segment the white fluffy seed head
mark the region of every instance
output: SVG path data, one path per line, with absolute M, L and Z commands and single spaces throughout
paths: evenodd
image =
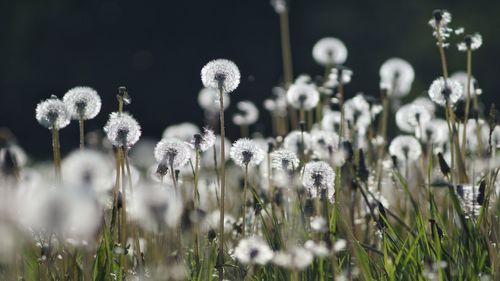
M 201 77 L 203 85 L 208 88 L 212 88 L 216 89 L 221 90 L 225 93 L 229 93 L 235 90 L 238 86 L 240 82 L 240 72 L 238 68 L 235 63 L 229 60 L 225 59 L 217 59 L 211 61 L 204 66 L 201 71 Z
M 466 72 L 462 71 L 458 71 L 453 73 L 450 77 L 450 79 L 459 82 L 461 85 L 463 90 L 463 94 L 460 98 L 461 100 L 465 100 L 467 96 L 467 92 L 468 76 Z M 470 85 L 470 89 L 469 87 L 471 97 L 482 93 L 480 91 L 476 91 L 476 87 L 477 81 L 474 77 L 471 77 Z
M 428 91 L 429 97 L 437 104 L 445 107 L 448 101 L 452 105 L 456 103 L 463 95 L 463 91 L 462 87 L 460 83 L 454 80 L 450 79 L 445 79 L 442 76 L 433 81 Z
M 254 141 L 246 138 L 243 138 L 236 141 L 231 148 L 230 155 L 232 160 L 239 166 L 244 167 L 248 165 L 252 166 L 259 165 L 263 161 L 264 157 L 264 153 Z
M 71 115 L 72 119 L 78 120 L 81 118 L 85 120 L 91 119 L 95 117 L 99 112 L 101 108 L 101 98 L 94 89 L 90 87 L 85 87 L 79 86 L 71 89 L 64 95 L 63 100 L 67 107 Z
M 424 124 L 428 123 L 431 119 L 431 115 L 429 111 L 425 107 L 421 105 L 412 104 L 408 104 L 399 108 L 396 114 L 396 123 L 400 130 L 407 133 L 414 133 L 420 136 L 419 128 Z
M 185 165 L 190 158 L 191 155 L 189 146 L 184 142 L 180 140 L 176 139 L 163 139 L 156 145 L 154 153 L 156 159 L 159 164 L 163 165 L 167 168 L 173 167 L 174 169 L 179 168 Z
M 70 122 L 70 115 L 65 103 L 54 96 L 39 103 L 36 108 L 36 118 L 39 123 L 43 126 L 49 129 L 61 129 L 67 126 Z
M 104 128 L 105 133 L 106 132 L 108 140 L 114 145 L 112 146 L 129 148 L 133 146 L 139 139 L 141 135 L 141 128 L 138 122 L 130 115 L 127 113 L 112 112 L 110 115 L 109 119 Z
M 216 137 L 213 131 L 209 129 L 205 128 L 204 129 L 203 134 L 194 134 L 192 138 L 189 142 L 189 146 L 193 149 L 198 149 L 203 152 L 207 150 L 213 146 L 215 142 L 216 138 Z
M 112 166 L 113 163 L 106 156 L 99 152 L 91 150 L 78 150 L 68 155 L 62 162 L 62 173 L 64 176 L 64 183 L 71 187 L 89 187 L 99 194 L 110 190 L 113 186 Z
M 195 124 L 187 122 L 186 122 L 178 124 L 172 125 L 166 128 L 163 133 L 162 138 L 167 139 L 173 138 L 178 139 L 184 141 L 189 141 L 193 136 L 194 135 L 200 133 L 200 129 Z
M 218 114 L 220 109 L 220 103 L 219 96 L 220 94 L 218 90 L 214 88 L 204 88 L 199 91 L 198 97 L 198 103 L 201 108 L 207 113 L 212 114 Z M 230 97 L 227 93 L 223 93 L 223 102 L 224 110 L 226 110 L 230 104 Z
M 392 58 L 384 62 L 379 71 L 380 77 L 380 83 L 389 86 L 389 90 L 388 93 L 393 97 L 397 97 L 406 96 L 410 92 L 412 84 L 414 80 L 415 76 L 414 70 L 410 63 L 403 59 L 399 58 Z
M 242 263 L 247 264 L 255 264 L 264 265 L 271 261 L 274 255 L 272 250 L 262 238 L 255 236 L 245 238 L 240 240 L 238 244 L 234 250 L 234 257 Z
M 314 46 L 312 52 L 313 57 L 316 62 L 321 65 L 326 66 L 332 66 L 342 64 L 346 61 L 348 53 L 347 49 L 343 42 L 336 38 L 331 37 L 327 37 L 319 40 Z
M 393 139 L 389 147 L 389 152 L 392 156 L 396 156 L 398 160 L 405 162 L 406 160 L 410 161 L 414 161 L 418 159 L 422 152 L 421 145 L 415 137 L 407 135 L 398 136 Z
M 240 126 L 245 125 L 247 126 L 256 123 L 259 117 L 259 111 L 257 107 L 252 102 L 248 101 L 239 101 L 236 106 L 240 112 L 233 115 L 233 123 L 236 125 Z
M 301 132 L 296 130 L 291 132 L 286 136 L 284 140 L 283 147 L 287 150 L 291 151 L 299 155 L 302 153 L 306 154 L 311 148 L 311 136 L 309 133 L 305 132 L 301 133 Z
M 270 154 L 271 158 L 271 164 L 273 168 L 277 170 L 292 171 L 298 168 L 300 162 L 297 156 L 294 152 L 284 149 L 280 149 L 275 151 L 274 151 Z
M 447 125 L 448 125 L 446 121 L 442 119 L 433 119 L 428 122 L 421 125 L 422 128 L 420 129 L 422 132 L 420 138 L 423 143 L 431 143 L 435 145 L 441 145 L 447 142 L 449 135 L 449 131 Z
M 318 104 L 319 100 L 319 93 L 313 84 L 299 83 L 295 83 L 288 88 L 287 95 L 287 100 L 289 104 L 293 107 L 297 109 L 311 110 Z
M 323 161 L 317 161 L 315 162 L 310 162 L 306 164 L 304 169 L 302 183 L 313 199 L 314 198 L 320 196 L 322 192 L 326 191 L 328 198 L 331 202 L 334 200 L 334 183 L 335 173 L 329 164 Z

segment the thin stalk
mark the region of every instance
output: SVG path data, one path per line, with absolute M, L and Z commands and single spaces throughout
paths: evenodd
M 61 180 L 61 160 L 60 147 L 59 132 L 58 128 L 53 128 L 52 131 L 52 136 L 53 156 L 55 172 L 55 173 L 57 180 Z
M 223 99 L 224 95 L 223 86 L 219 84 L 219 89 L 220 93 L 219 97 L 220 107 L 220 120 L 221 148 L 220 157 L 221 161 L 220 176 L 220 184 L 221 188 L 220 201 L 220 211 L 219 234 L 220 238 L 219 241 L 219 245 L 218 258 L 219 256 L 218 265 L 218 271 L 219 281 L 222 281 L 224 276 L 224 267 L 223 269 L 224 261 L 224 214 L 225 187 L 225 139 L 224 116 L 224 103 Z
M 248 181 L 248 164 L 245 165 L 244 183 L 243 202 L 243 219 L 242 232 L 244 237 L 246 234 L 245 229 L 246 231 L 246 221 L 247 203 L 247 199 Z
M 200 152 L 198 148 L 196 148 L 195 153 L 195 166 L 194 187 L 194 203 L 195 211 L 199 204 L 199 194 L 198 190 L 199 174 L 199 164 Z M 197 270 L 198 269 L 200 262 L 199 248 L 198 229 L 198 224 L 195 224 L 194 231 L 194 253 L 196 265 Z
M 446 58 L 443 45 L 444 43 L 441 37 L 441 31 L 439 25 L 436 29 L 436 31 L 438 42 L 438 48 L 439 50 L 442 67 L 443 77 L 446 79 L 448 79 L 448 72 Z
M 345 116 L 344 115 L 344 88 L 343 84 L 342 77 L 339 77 L 337 89 L 339 97 L 339 104 L 341 115 L 340 132 L 339 139 L 342 140 L 344 139 L 345 130 L 344 125 Z
M 465 108 L 464 125 L 463 133 L 462 138 L 462 156 L 465 160 L 466 135 L 466 131 L 470 109 L 471 94 L 470 90 L 471 84 L 471 70 L 472 66 L 471 65 L 472 53 L 471 49 L 467 49 L 467 75 L 466 104 Z
M 79 129 L 80 145 L 80 149 L 83 150 L 84 148 L 84 121 L 83 116 L 80 116 L 79 121 Z

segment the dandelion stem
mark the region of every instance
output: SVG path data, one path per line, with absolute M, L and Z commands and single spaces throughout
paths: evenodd
M 242 231 L 244 237 L 246 234 L 246 223 L 247 203 L 247 199 L 248 181 L 248 164 L 245 165 L 244 183 L 243 202 L 243 220 Z
M 440 55 L 441 62 L 442 66 L 443 76 L 445 79 L 448 79 L 448 72 L 446 58 L 444 50 L 444 44 L 443 40 L 441 36 L 441 31 L 439 25 L 436 29 L 436 33 L 438 41 L 438 47 Z
M 219 96 L 220 108 L 219 106 L 220 114 L 220 130 L 221 140 L 220 157 L 221 161 L 220 176 L 220 183 L 221 189 L 220 198 L 220 212 L 219 233 L 220 239 L 219 244 L 218 261 L 217 265 L 218 269 L 219 281 L 222 281 L 224 276 L 224 267 L 223 269 L 224 261 L 224 215 L 225 183 L 225 139 L 224 116 L 224 103 L 223 99 L 224 95 L 223 85 L 220 83 L 219 88 L 220 93 Z
M 84 150 L 84 120 L 82 116 L 81 116 L 79 120 L 79 127 L 80 145 L 80 149 Z
M 195 165 L 194 186 L 194 206 L 195 210 L 198 208 L 199 202 L 198 181 L 199 183 L 199 164 L 200 152 L 198 148 L 196 148 L 195 151 Z M 196 265 L 196 269 L 198 269 L 200 261 L 199 252 L 198 228 L 198 224 L 195 224 L 194 231 L 194 253 Z
M 57 128 L 53 128 L 52 131 L 52 136 L 53 156 L 55 172 L 55 173 L 57 180 L 61 180 L 61 159 L 60 148 L 59 131 Z
M 466 99 L 465 113 L 464 120 L 464 126 L 462 138 L 462 156 L 465 160 L 466 137 L 466 131 L 470 109 L 471 93 L 470 89 L 471 85 L 471 69 L 472 51 L 469 47 L 467 50 L 467 68 Z

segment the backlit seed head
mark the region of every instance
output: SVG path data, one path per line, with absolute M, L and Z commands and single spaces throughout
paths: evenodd
M 175 124 L 177 125 L 172 125 L 166 128 L 163 133 L 162 138 L 167 139 L 173 138 L 188 142 L 189 141 L 190 141 L 193 136 L 194 135 L 200 133 L 200 129 L 195 124 L 187 122 L 183 122 L 185 123 Z
M 255 236 L 245 238 L 240 240 L 238 244 L 234 250 L 234 257 L 242 263 L 245 264 L 255 264 L 264 265 L 271 261 L 274 255 L 272 250 L 262 238 Z
M 334 201 L 334 183 L 335 173 L 329 164 L 325 162 L 322 161 L 310 162 L 306 164 L 304 169 L 302 183 L 313 199 L 326 191 L 329 200 L 332 202 Z
M 198 97 L 198 103 L 205 112 L 209 114 L 218 114 L 220 109 L 220 103 L 219 96 L 220 94 L 218 90 L 214 88 L 204 88 L 199 91 Z M 224 93 L 223 98 L 224 106 L 224 110 L 226 110 L 230 104 L 230 96 L 226 93 Z
M 277 170 L 292 171 L 298 168 L 299 164 L 299 160 L 297 156 L 294 152 L 286 150 L 287 149 L 280 149 L 275 151 L 270 154 L 271 158 L 271 164 L 273 168 Z
M 445 79 L 442 76 L 433 81 L 428 91 L 429 97 L 437 104 L 445 107 L 447 103 L 454 104 L 461 98 L 463 94 L 463 90 L 461 84 L 455 80 L 449 79 Z
M 400 130 L 407 133 L 415 133 L 419 137 L 422 132 L 418 129 L 431 120 L 431 115 L 428 110 L 424 107 L 420 105 L 411 104 L 407 104 L 399 108 L 396 114 L 396 123 Z
M 214 133 L 211 129 L 204 128 L 203 134 L 199 134 L 199 133 L 193 135 L 192 139 L 188 143 L 191 148 L 194 149 L 198 149 L 201 151 L 205 151 L 212 147 L 214 145 L 216 138 Z
M 203 85 L 208 88 L 212 88 L 216 89 L 221 90 L 225 93 L 229 93 L 235 90 L 238 86 L 240 82 L 240 73 L 238 68 L 235 63 L 229 60 L 225 59 L 217 59 L 211 61 L 204 66 L 201 71 L 201 77 Z
M 346 61 L 348 54 L 347 48 L 342 41 L 336 38 L 331 37 L 327 37 L 319 40 L 314 46 L 312 52 L 313 57 L 316 62 L 321 65 L 326 66 L 332 66 L 342 64 Z
M 58 99 L 54 95 L 52 97 L 41 102 L 37 105 L 36 110 L 36 118 L 39 123 L 43 126 L 49 129 L 61 129 L 67 126 L 70 122 L 70 114 L 64 102 Z
M 287 100 L 289 104 L 293 107 L 297 109 L 311 110 L 318 104 L 319 100 L 319 93 L 313 84 L 299 83 L 295 83 L 288 88 L 287 95 Z
M 258 146 L 254 141 L 249 139 L 244 138 L 236 141 L 231 148 L 230 152 L 231 158 L 238 166 L 244 167 L 248 165 L 259 165 L 263 161 L 264 157 L 264 151 L 258 147 Z
M 71 89 L 64 95 L 63 100 L 67 107 L 71 115 L 72 119 L 78 120 L 81 118 L 85 120 L 91 119 L 95 117 L 99 112 L 101 108 L 101 101 L 100 97 L 95 90 L 89 87 L 83 87 L 79 86 Z
M 415 75 L 414 70 L 410 63 L 400 58 L 392 58 L 384 62 L 379 71 L 380 77 L 380 83 L 389 87 L 388 93 L 393 97 L 397 97 L 406 96 L 410 92 L 412 84 L 414 80 Z
M 106 132 L 108 140 L 112 143 L 113 146 L 120 147 L 129 148 L 133 146 L 139 139 L 141 135 L 141 128 L 138 122 L 130 115 L 127 113 L 112 112 L 110 115 L 109 119 L 104 128 L 105 133 Z
M 259 116 L 259 111 L 258 109 L 252 102 L 248 101 L 239 101 L 236 106 L 240 113 L 236 113 L 233 117 L 233 122 L 234 124 L 239 126 L 246 125 L 246 126 L 254 124 L 258 120 Z
M 292 131 L 286 136 L 284 140 L 283 147 L 287 150 L 291 151 L 297 154 L 298 155 L 304 154 L 311 149 L 312 145 L 311 142 L 312 142 L 310 133 L 305 132 L 301 133 L 300 131 Z
M 185 165 L 188 161 L 190 159 L 191 153 L 189 146 L 184 142 L 180 140 L 176 139 L 163 139 L 156 145 L 154 153 L 155 157 L 157 161 L 160 165 L 165 165 L 169 170 L 172 166 L 175 169 L 179 168 Z
M 398 160 L 403 162 L 408 161 L 413 161 L 417 160 L 420 156 L 422 152 L 421 146 L 417 139 L 412 136 L 402 135 L 397 137 L 393 139 L 389 147 L 389 151 L 390 155 L 395 156 Z

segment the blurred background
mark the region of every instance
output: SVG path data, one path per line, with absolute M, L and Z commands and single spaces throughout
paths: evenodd
M 0 127 L 9 127 L 27 152 L 37 158 L 46 159 L 52 154 L 50 132 L 35 121 L 35 105 L 52 94 L 62 97 L 67 90 L 78 85 L 96 88 L 103 100 L 103 108 L 97 118 L 86 122 L 86 130 L 103 128 L 109 112 L 117 109 L 116 96 L 118 86 L 126 85 L 134 101 L 127 108 L 140 122 L 145 136 L 159 139 L 166 126 L 187 120 L 203 126 L 203 113 L 197 103 L 197 96 L 201 87 L 200 70 L 207 61 L 217 58 L 227 58 L 236 62 L 242 74 L 241 86 L 232 94 L 232 103 L 242 100 L 251 100 L 262 108 L 262 101 L 271 94 L 271 88 L 282 81 L 282 70 L 279 19 L 268 0 L 237 1 L 231 0 L 179 1 L 155 1 L 147 2 L 108 0 L 70 1 L 66 0 L 28 1 L 8 0 L 0 2 Z M 465 27 L 466 33 L 481 32 L 485 44 L 473 54 L 473 73 L 483 91 L 482 99 L 487 104 L 497 102 L 497 80 L 500 75 L 498 26 L 500 26 L 500 1 L 402 1 L 398 0 L 366 1 L 291 0 L 290 7 L 290 26 L 294 76 L 305 72 L 313 76 L 322 74 L 324 70 L 313 61 L 311 54 L 312 47 L 316 41 L 325 36 L 339 37 L 348 46 L 349 54 L 346 65 L 354 70 L 353 82 L 346 87 L 347 96 L 352 96 L 361 91 L 369 95 L 378 95 L 379 67 L 386 59 L 396 56 L 407 60 L 415 67 L 416 77 L 410 98 L 422 94 L 441 71 L 438 53 L 428 22 L 434 8 L 445 8 L 453 14 L 452 27 Z M 61 131 L 63 153 L 78 146 L 78 126 L 75 122 Z M 453 44 L 447 51 L 450 72 L 465 70 L 465 54 L 458 52 Z M 258 130 L 269 130 L 269 115 L 262 110 Z M 229 137 L 236 138 L 240 130 L 229 124 Z M 233 105 L 226 113 L 228 121 L 235 110 Z

